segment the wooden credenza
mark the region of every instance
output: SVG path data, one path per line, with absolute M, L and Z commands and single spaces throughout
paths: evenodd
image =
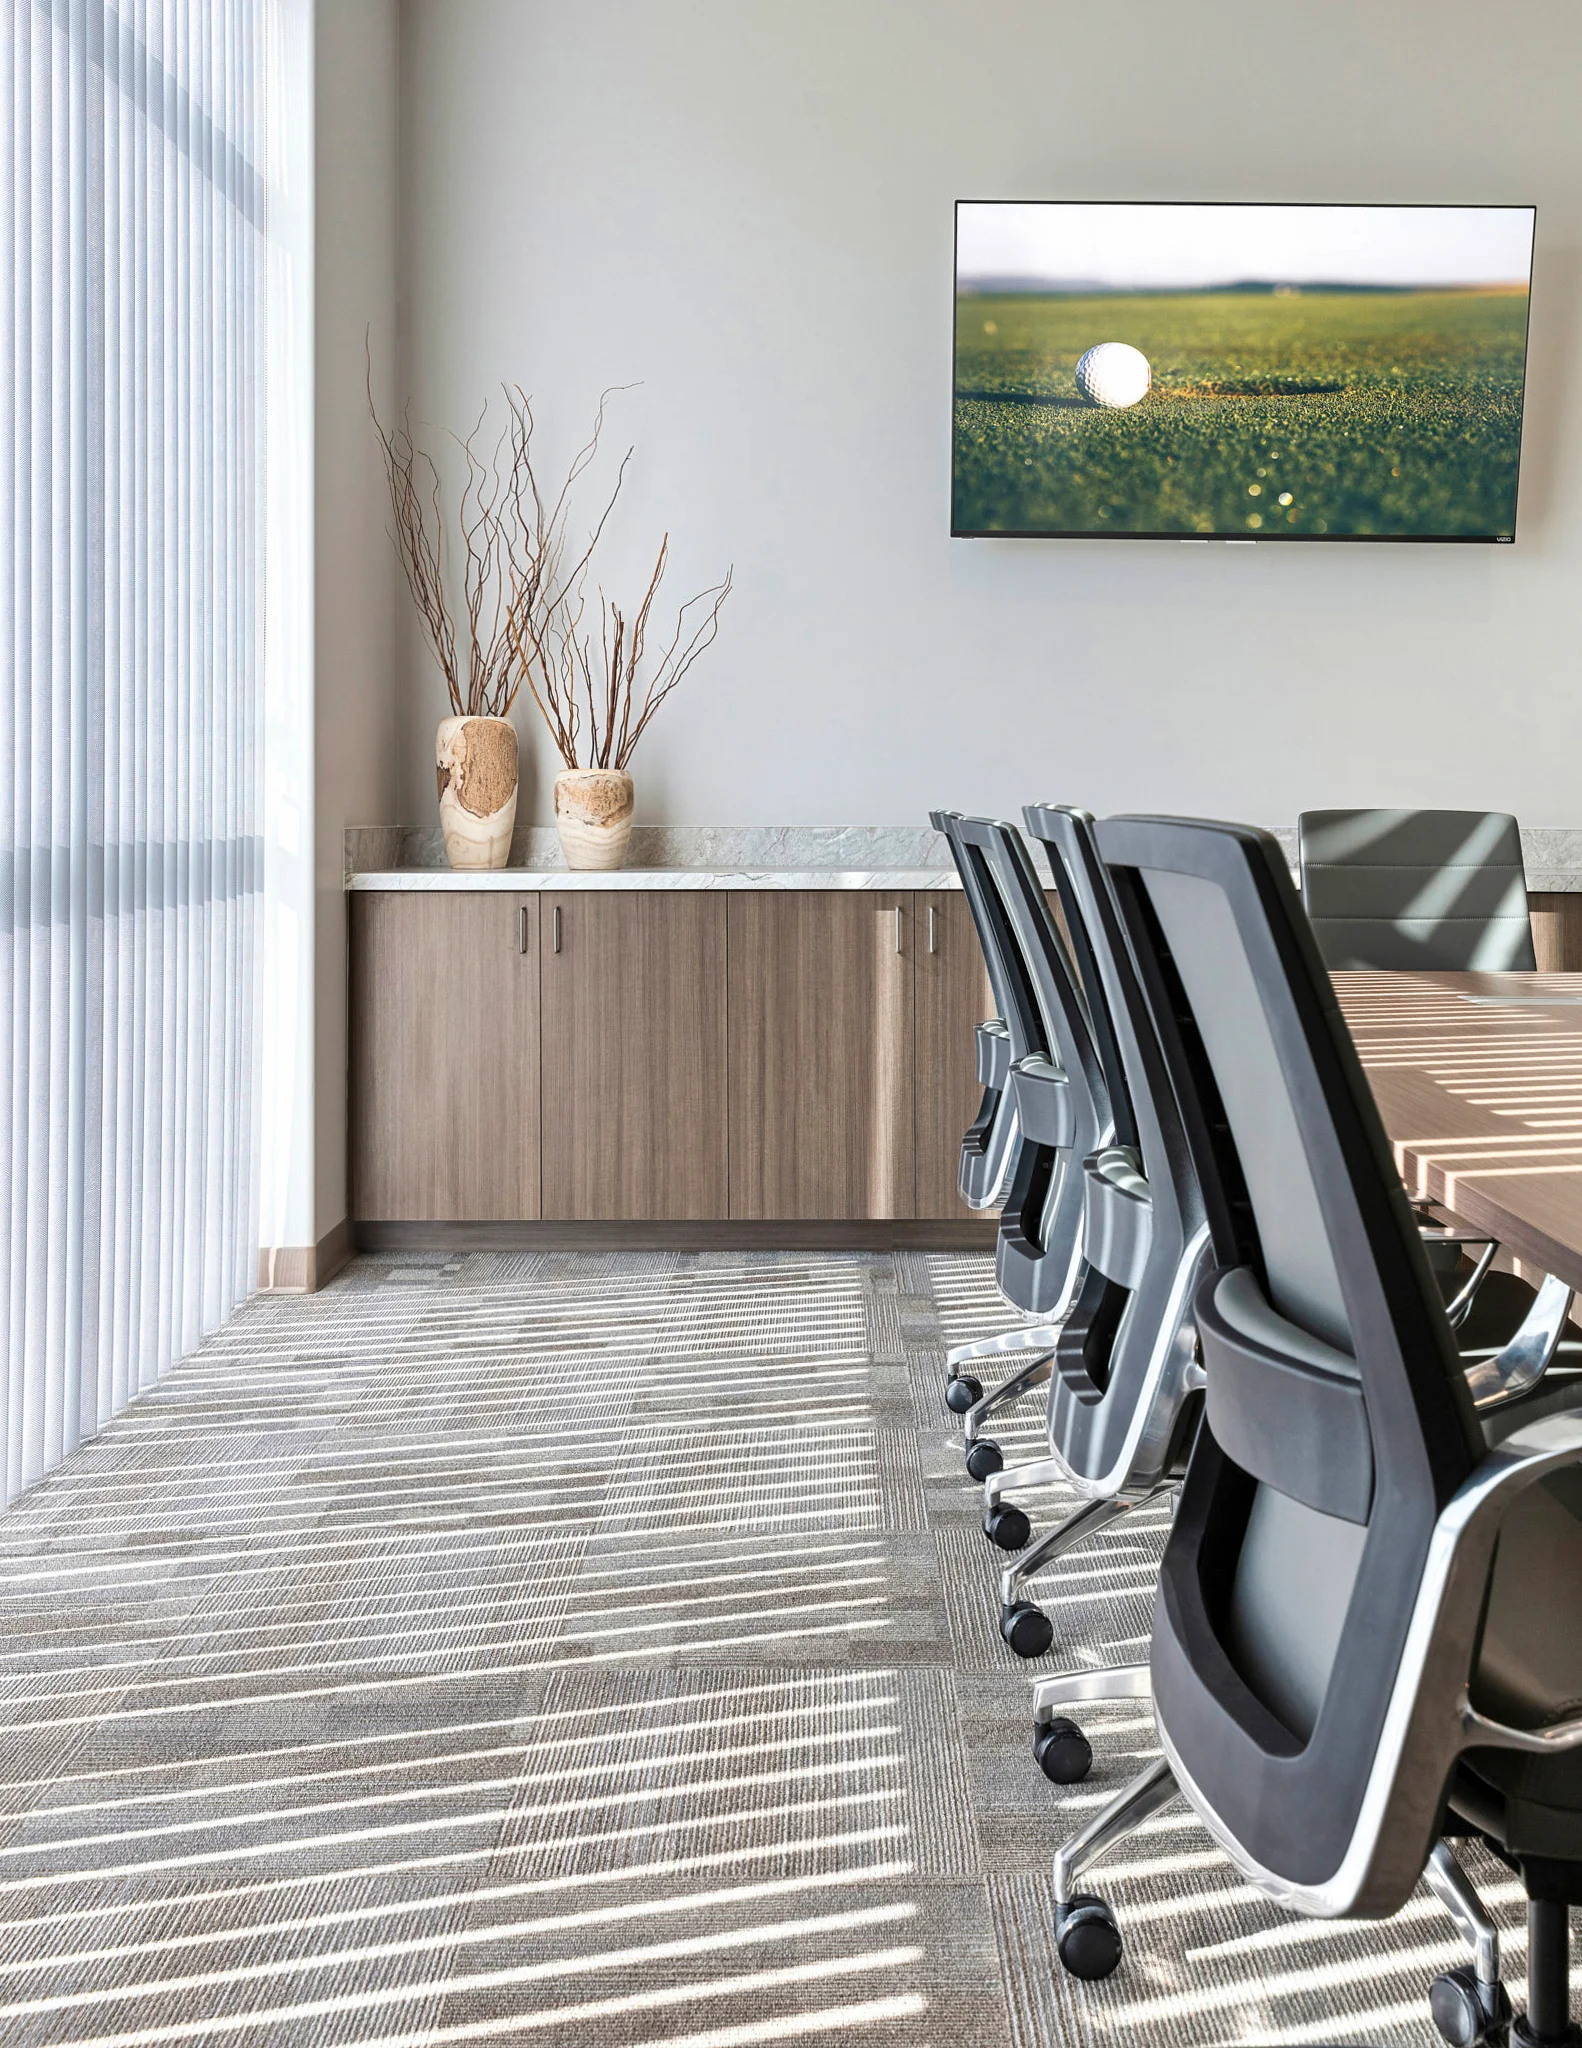
M 955 1190 L 960 1137 L 978 1108 L 973 1029 L 993 1008 L 966 902 L 958 889 L 457 889 L 358 889 L 350 899 L 351 1190 L 354 1226 L 361 1243 L 556 1241 L 551 1226 L 625 1226 L 625 1242 L 988 1242 L 994 1219 L 970 1213 Z
M 354 1234 L 365 1244 L 618 1241 L 655 1244 L 988 1243 L 994 1219 L 969 1213 L 955 1189 L 960 1138 L 978 1108 L 973 1028 L 993 1007 L 965 899 L 958 889 L 458 888 L 357 888 L 350 898 L 351 1195 Z M 1582 896 L 1535 894 L 1530 898 L 1539 969 L 1582 969 Z

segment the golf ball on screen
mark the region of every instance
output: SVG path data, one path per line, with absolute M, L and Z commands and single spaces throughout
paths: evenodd
M 1096 406 L 1113 409 L 1129 408 L 1144 397 L 1150 388 L 1151 372 L 1147 358 L 1133 346 L 1117 342 L 1106 342 L 1090 348 L 1079 360 L 1075 373 L 1077 386 L 1083 397 Z

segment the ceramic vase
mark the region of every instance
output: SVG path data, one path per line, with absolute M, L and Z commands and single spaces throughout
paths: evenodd
M 509 720 L 485 716 L 451 716 L 441 721 L 437 730 L 436 755 L 440 818 L 450 867 L 460 870 L 497 869 L 507 866 L 517 805 L 519 766 L 516 728 Z
M 567 867 L 574 870 L 611 870 L 624 865 L 632 828 L 634 797 L 632 776 L 623 769 L 565 769 L 555 778 L 554 795 L 556 824 Z

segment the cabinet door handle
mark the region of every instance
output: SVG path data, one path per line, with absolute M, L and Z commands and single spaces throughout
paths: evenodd
M 895 950 L 898 955 L 902 953 L 902 911 L 901 906 L 897 905 L 895 911 Z
M 932 954 L 937 952 L 936 935 L 936 909 L 931 905 L 928 910 L 928 950 Z
M 523 955 L 527 954 L 529 941 L 528 916 L 528 909 L 525 904 L 519 908 L 519 952 Z
M 562 949 L 562 917 L 561 908 L 558 904 L 553 907 L 552 920 L 552 949 L 555 954 L 559 954 Z

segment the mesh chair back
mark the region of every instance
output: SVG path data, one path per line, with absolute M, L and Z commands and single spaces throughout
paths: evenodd
M 1206 1407 L 1162 1569 L 1151 1658 L 1161 1731 L 1220 1831 L 1284 1883 L 1320 1884 L 1333 1875 L 1356 1829 L 1437 1514 L 1470 1471 L 1482 1445 L 1458 1357 L 1367 1083 L 1276 842 L 1254 829 L 1187 820 L 1124 818 L 1102 822 L 1096 834 L 1158 1030 L 1207 1202 L 1217 1266 L 1198 1291 L 1198 1326 L 1207 1376 Z
M 1056 1318 L 1068 1307 L 1081 1271 L 1082 1178 L 1079 1161 L 1102 1142 L 1111 1127 L 1109 1102 L 1077 977 L 1020 834 L 1013 824 L 989 819 L 958 818 L 952 830 L 971 884 L 969 896 L 995 988 L 1002 988 L 1019 1107 L 1017 1150 L 997 1242 L 997 1277 L 1005 1297 L 1030 1314 Z
M 984 940 L 988 915 L 982 899 L 984 882 L 960 845 L 956 829 L 963 815 L 955 811 L 931 812 L 930 823 L 944 837 L 959 876 L 989 978 L 995 1015 L 978 1026 L 976 1044 L 978 1077 L 983 1090 L 977 1114 L 961 1140 L 957 1185 L 968 1206 L 976 1210 L 995 1206 L 1004 1194 L 1016 1138 L 1015 1095 L 1009 1084 L 1010 1036 L 1004 1020 L 1010 999 L 997 949 Z
M 1076 1479 L 1110 1491 L 1154 1484 L 1178 1466 L 1194 1430 L 1199 1400 L 1184 1384 L 1195 1354 L 1191 1301 L 1208 1249 L 1203 1199 L 1150 1011 L 1129 952 L 1089 812 L 1045 804 L 1024 812 L 1029 834 L 1046 846 L 1082 976 L 1094 1038 L 1105 1072 L 1115 1127 L 1111 1146 L 1084 1162 L 1087 1202 L 1085 1247 L 1089 1270 L 1058 1343 L 1049 1404 L 1049 1440 Z

